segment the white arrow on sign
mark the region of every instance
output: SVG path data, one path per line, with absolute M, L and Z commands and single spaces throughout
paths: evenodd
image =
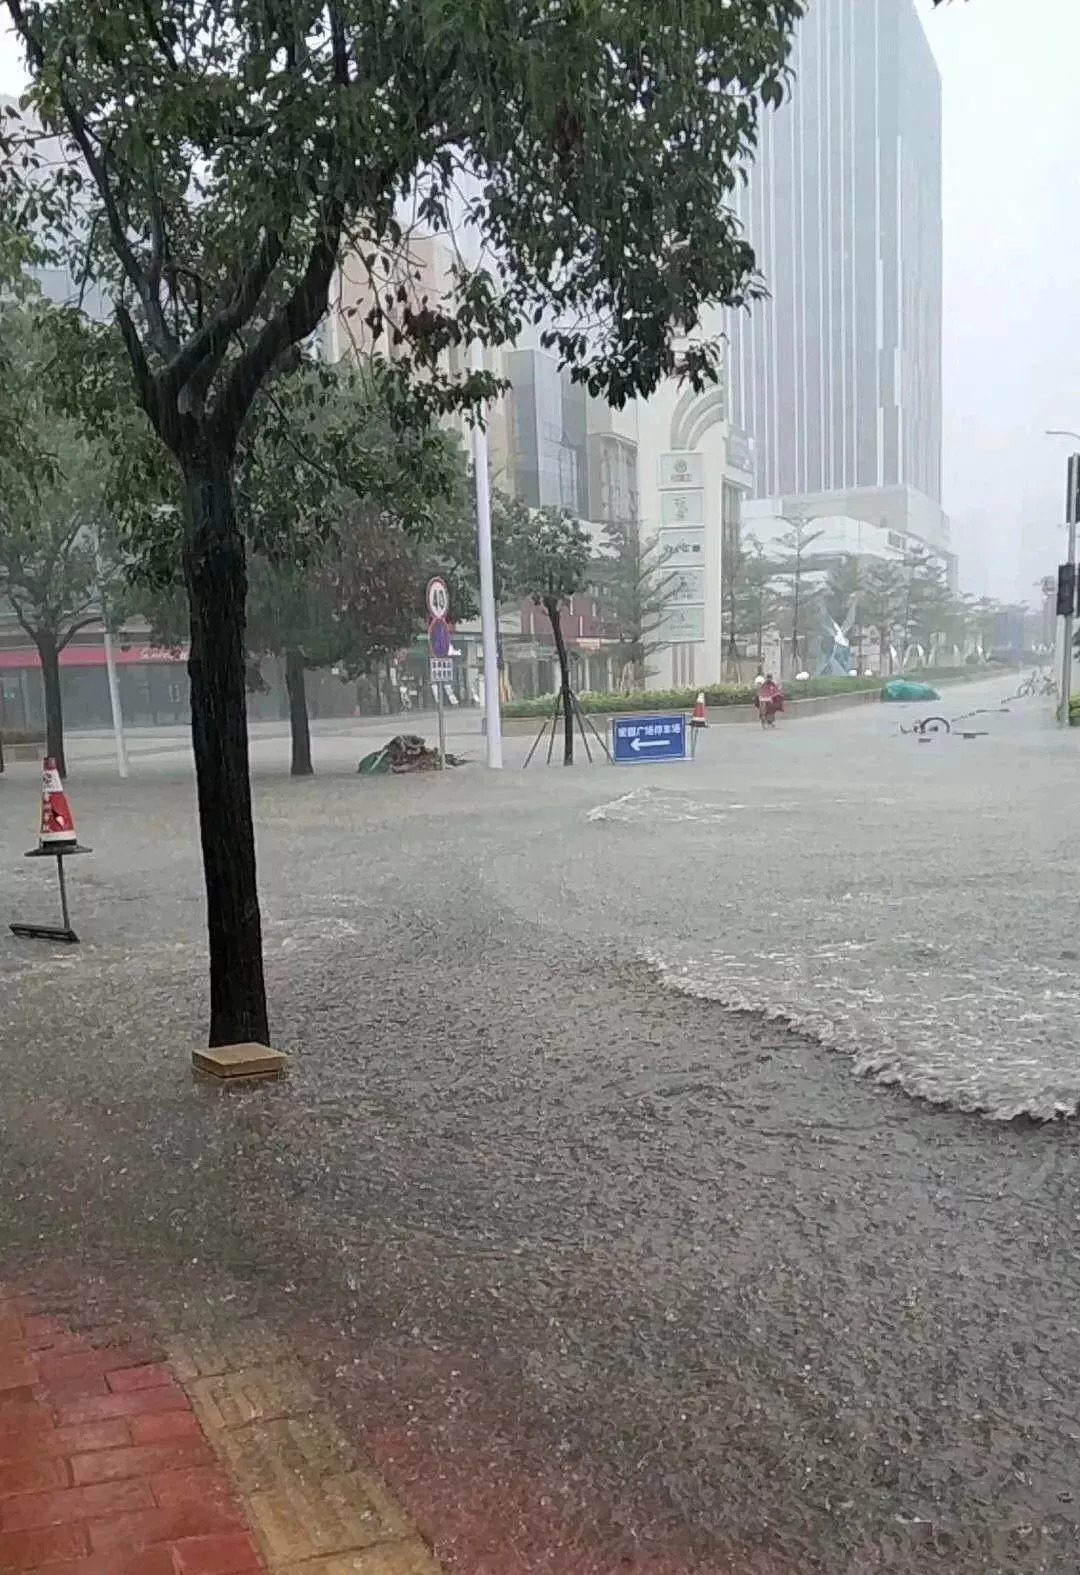
M 667 737 L 650 739 L 636 736 L 630 741 L 630 746 L 635 752 L 639 752 L 643 749 L 658 747 L 666 747 L 671 740 Z

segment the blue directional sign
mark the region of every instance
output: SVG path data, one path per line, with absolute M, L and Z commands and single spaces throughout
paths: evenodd
M 613 719 L 611 724 L 612 756 L 615 764 L 633 764 L 687 759 L 687 728 L 686 717 L 682 712 L 664 715 L 620 716 Z

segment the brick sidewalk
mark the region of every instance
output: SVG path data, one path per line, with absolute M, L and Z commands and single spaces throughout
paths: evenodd
M 128 1346 L 95 1347 L 50 1319 L 25 1312 L 25 1304 L 0 1301 L 0 1572 L 48 1571 L 52 1575 L 255 1575 L 265 1569 L 224 1473 L 204 1437 L 187 1396 L 166 1365 L 145 1359 L 158 1353 Z
M 36 1315 L 27 1300 L 0 1292 L 0 1575 L 384 1575 L 438 1575 L 438 1566 L 380 1484 L 363 1470 L 280 1343 L 258 1324 L 166 1337 L 162 1348 L 120 1342 L 112 1330 L 101 1340 L 81 1337 L 51 1317 Z

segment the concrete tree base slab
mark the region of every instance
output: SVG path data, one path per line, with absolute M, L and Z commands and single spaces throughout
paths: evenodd
M 288 1072 L 289 1056 L 255 1042 L 193 1051 L 192 1062 L 195 1070 L 223 1081 L 259 1081 L 283 1078 Z

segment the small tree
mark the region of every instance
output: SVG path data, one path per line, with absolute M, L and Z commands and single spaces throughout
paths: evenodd
M 953 626 L 955 611 L 955 600 L 947 584 L 944 569 L 940 562 L 927 553 L 921 556 L 909 581 L 906 644 L 916 643 L 923 646 L 929 659 Z
M 825 533 L 822 528 L 812 529 L 809 521 L 799 516 L 788 521 L 789 529 L 778 539 L 782 557 L 774 566 L 773 575 L 785 585 L 786 594 L 780 601 L 782 611 L 786 613 L 789 630 L 793 673 L 800 671 L 803 664 L 800 659 L 803 630 L 808 604 L 812 599 L 806 583 L 807 560 L 810 547 Z
M 603 526 L 603 548 L 595 566 L 601 595 L 603 627 L 606 637 L 614 642 L 614 656 L 619 672 L 618 688 L 625 690 L 643 690 L 649 675 L 648 658 L 665 643 L 656 637 L 663 624 L 679 584 L 678 572 L 668 567 L 668 555 L 656 536 L 648 536 L 636 520 L 609 522 Z
M 876 629 L 879 649 L 879 666 L 883 674 L 892 669 L 889 653 L 891 643 L 901 624 L 907 599 L 907 582 L 903 565 L 896 560 L 883 561 L 879 560 L 867 565 L 864 587 L 864 604 L 867 622 Z
M 564 731 L 564 766 L 573 765 L 573 699 L 568 656 L 561 622 L 563 606 L 585 586 L 592 559 L 592 548 L 589 536 L 578 521 L 563 511 L 547 507 L 536 512 L 515 533 L 509 549 L 515 590 L 544 609 L 550 621 L 559 664 Z
M 775 567 L 767 557 L 759 540 L 751 534 L 739 546 L 740 561 L 734 581 L 735 593 L 729 615 L 729 631 L 733 626 L 736 653 L 740 646 L 754 649 L 758 672 L 763 668 L 765 634 L 777 618 L 778 608 L 774 579 Z
M 738 521 L 724 524 L 722 535 L 721 566 L 721 581 L 726 633 L 724 637 L 724 663 L 727 678 L 734 680 L 739 677 L 739 633 L 738 628 L 739 598 L 744 569 L 749 552 L 743 542 Z
M 49 402 L 51 375 L 47 336 L 39 330 L 47 307 L 20 307 L 9 302 L 0 312 L 0 346 L 6 367 L 5 396 L 13 421 L 18 415 L 19 436 L 0 453 L 0 593 L 7 598 L 18 621 L 37 649 L 42 671 L 47 751 L 66 775 L 60 661 L 61 653 L 79 631 L 103 617 L 99 540 L 104 521 L 100 456 L 71 423 L 56 415 Z

